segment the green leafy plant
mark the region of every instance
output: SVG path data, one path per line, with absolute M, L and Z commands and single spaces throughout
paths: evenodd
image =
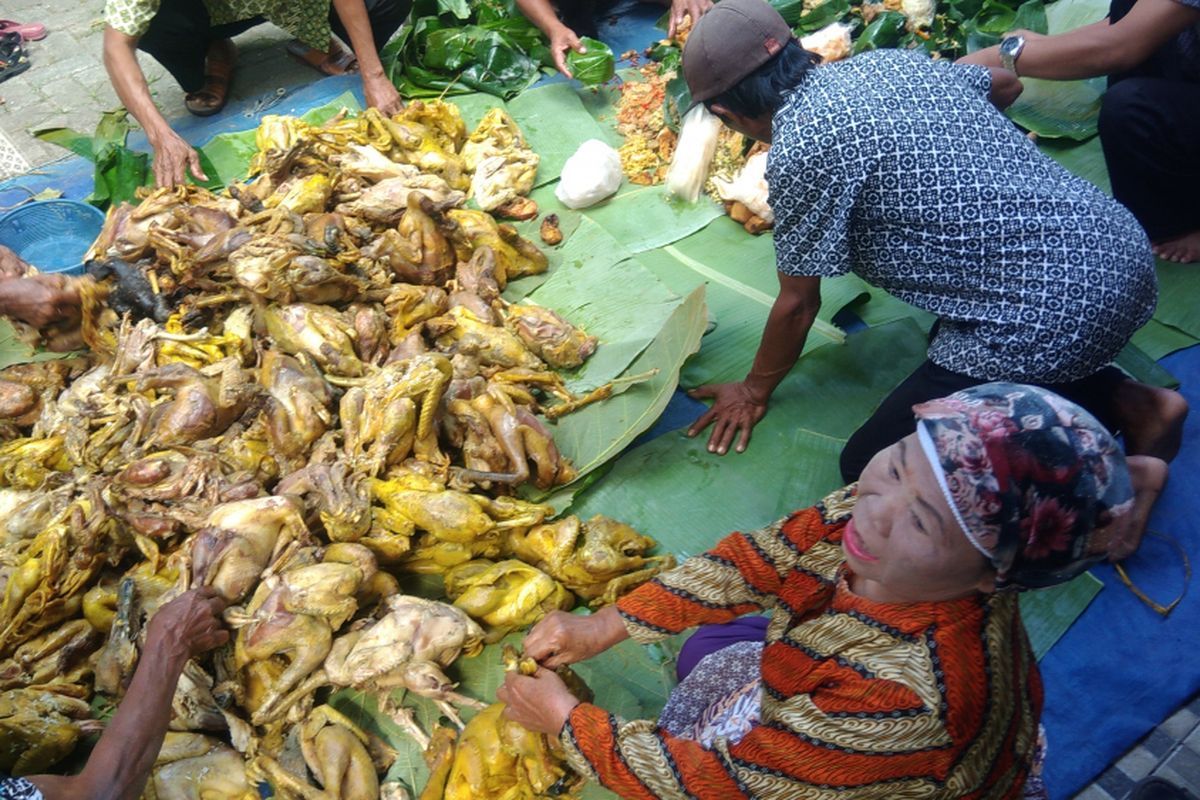
M 132 200 L 137 189 L 150 181 L 148 154 L 130 150 L 124 145 L 131 127 L 126 110 L 121 109 L 103 113 L 95 131 L 91 137 L 69 128 L 60 127 L 37 130 L 33 133 L 37 138 L 53 143 L 93 162 L 95 166 L 93 192 L 86 198 L 87 202 L 103 210 L 112 204 Z
M 582 53 L 572 50 L 567 54 L 567 66 L 575 78 L 584 86 L 593 86 L 605 83 L 615 75 L 615 58 L 611 49 L 601 41 L 588 37 L 581 37 L 580 41 L 587 52 Z
M 429 97 L 478 91 L 504 98 L 511 98 L 534 83 L 551 63 L 548 49 L 539 30 L 520 14 L 512 0 L 486 0 L 469 4 L 462 0 L 416 0 L 409 22 L 380 54 L 388 76 L 402 93 L 411 97 Z

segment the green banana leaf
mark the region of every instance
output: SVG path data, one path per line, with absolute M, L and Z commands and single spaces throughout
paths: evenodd
M 1200 339 L 1179 329 L 1152 318 L 1146 325 L 1134 334 L 1131 343 L 1136 346 L 1150 358 L 1158 359 L 1184 348 L 1200 343 Z
M 611 398 L 564 417 L 551 425 L 555 443 L 579 471 L 580 480 L 551 494 L 530 494 L 532 498 L 551 503 L 560 512 L 585 484 L 584 478 L 618 455 L 639 435 L 656 421 L 666 407 L 678 383 L 680 370 L 686 358 L 698 349 L 707 319 L 704 302 L 704 289 L 698 287 L 676 307 L 656 337 L 629 366 L 626 375 L 644 375 L 654 369 L 659 371 L 644 381 L 625 387 Z
M 773 239 L 767 235 L 756 237 L 748 235 L 742 227 L 723 216 L 696 233 L 666 247 L 641 254 L 639 258 L 656 276 L 675 292 L 684 293 L 705 284 L 710 315 L 715 321 L 715 327 L 705 337 L 701 352 L 688 361 L 681 378 L 683 385 L 692 386 L 738 379 L 746 373 L 757 349 L 768 314 L 778 292 L 778 282 L 774 258 Z M 864 297 L 867 287 L 858 277 L 848 275 L 822 282 L 823 305 L 816 325 L 806 344 L 805 353 L 827 343 L 844 341 L 844 334 L 828 321 L 838 310 Z
M 615 58 L 611 49 L 605 43 L 593 38 L 585 36 L 579 39 L 586 52 L 581 53 L 572 49 L 568 52 L 566 62 L 568 68 L 574 77 L 582 86 L 591 87 L 606 83 L 613 78 L 615 71 Z
M 540 157 L 536 182 L 540 186 L 558 179 L 565 163 L 582 143 L 590 139 L 609 140 L 606 131 L 586 110 L 576 88 L 566 83 L 554 83 L 545 86 L 534 88 L 522 93 L 508 103 L 509 112 L 517 119 L 528 144 Z
M 1045 589 L 1023 592 L 1019 597 L 1022 618 L 1035 657 L 1039 662 L 1090 604 L 1093 598 L 1104 588 L 1104 584 L 1090 573 L 1084 573 L 1069 582 Z
M 705 551 L 729 531 L 752 529 L 812 503 L 839 486 L 838 455 L 846 439 L 873 412 L 879 401 L 925 359 L 926 337 L 914 322 L 906 320 L 848 336 L 844 347 L 822 347 L 805 356 L 774 393 L 770 411 L 755 428 L 749 449 L 719 457 L 706 451 L 707 433 L 688 439 L 682 430 L 660 436 L 623 455 L 605 476 L 578 496 L 568 511 L 585 517 L 601 513 L 620 518 L 659 541 L 661 550 L 685 557 Z
M 580 392 L 594 388 L 619 376 L 654 340 L 682 300 L 659 281 L 634 258 L 610 265 L 599 265 L 595 268 L 565 266 L 552 271 L 548 280 L 529 295 L 529 300 L 539 305 L 553 308 L 571 322 L 599 338 L 599 348 L 584 364 L 564 375 L 573 391 Z
M 0 370 L 13 365 L 63 359 L 78 355 L 72 352 L 60 353 L 37 350 L 24 341 L 18 338 L 16 330 L 10 320 L 4 317 L 0 317 Z
M 717 218 L 724 216 L 721 207 L 707 197 L 702 197 L 694 204 L 672 197 L 663 185 L 643 186 L 626 183 L 613 197 L 584 211 L 585 215 L 596 222 L 632 252 L 639 253 L 669 245 L 704 227 Z
M 1081 142 L 1096 135 L 1096 123 L 1106 80 L 1099 78 L 1068 82 L 1023 78 L 1024 91 L 1007 113 L 1018 124 L 1044 138 L 1065 138 Z M 1065 32 L 1103 19 L 1108 13 L 1108 0 L 1058 0 L 1045 8 L 1047 32 L 1052 35 Z
M 1134 379 L 1140 382 L 1155 386 L 1174 389 L 1180 387 L 1180 381 L 1173 375 L 1134 343 L 1130 342 L 1122 350 L 1114 360 L 1115 364 Z
M 855 41 L 852 54 L 857 54 L 871 50 L 882 48 L 892 48 L 897 46 L 905 32 L 907 19 L 903 14 L 897 11 L 885 11 L 878 16 L 866 27 Z
M 92 192 L 84 201 L 105 210 L 110 204 L 133 200 L 137 189 L 151 182 L 149 154 L 129 150 L 125 144 L 131 126 L 128 121 L 128 113 L 123 109 L 103 113 L 92 138 L 68 128 L 50 128 L 33 131 L 35 137 L 63 147 L 93 162 L 94 166 L 94 184 Z

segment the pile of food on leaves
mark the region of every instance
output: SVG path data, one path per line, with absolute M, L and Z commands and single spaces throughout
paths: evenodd
M 468 191 L 480 207 L 528 217 L 537 158 L 507 113 L 493 110 L 469 136 L 454 104 L 414 102 L 390 120 L 372 111 L 314 126 L 284 116 L 263 119 L 249 177 L 218 195 L 196 187 L 162 189 L 111 210 L 82 283 L 84 358 L 24 364 L 0 372 L 0 745 L 0 771 L 18 775 L 48 771 L 97 725 L 89 704 L 118 703 L 135 666 L 146 622 L 165 601 L 194 585 L 212 585 L 230 604 L 225 617 L 236 632 L 232 644 L 188 665 L 176 694 L 171 729 L 147 794 L 163 797 L 185 782 L 200 796 L 255 797 L 261 781 L 282 797 L 378 798 L 390 748 L 325 702 L 341 686 L 379 695 L 379 707 L 425 746 L 436 775 L 423 797 L 542 797 L 575 787 L 554 741 L 506 723 L 488 698 L 459 694 L 445 669 L 553 609 L 604 604 L 673 563 L 669 556 L 648 556 L 656 542 L 609 518 L 551 520 L 553 509 L 518 497 L 521 486 L 550 489 L 576 476 L 543 421 L 606 397 L 605 386 L 582 397 L 571 393 L 556 370 L 578 366 L 596 350 L 597 340 L 547 308 L 501 297 L 508 282 L 548 269 L 545 253 L 487 211 L 465 207 Z M 395 690 L 435 700 L 451 727 L 423 730 Z M 445 595 L 423 597 L 402 593 L 398 578 L 414 572 L 444 576 Z M 481 709 L 460 736 L 459 707 Z

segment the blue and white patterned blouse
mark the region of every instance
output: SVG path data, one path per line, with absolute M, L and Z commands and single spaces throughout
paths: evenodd
M 928 353 L 937 365 L 979 379 L 1054 383 L 1081 379 L 1109 363 L 1154 310 L 1157 292 L 1154 262 L 1145 233 L 1127 210 L 1049 159 L 989 102 L 990 74 L 984 67 L 949 64 L 910 51 L 880 50 L 812 70 L 774 116 L 767 175 L 779 272 L 793 276 L 836 276 L 850 271 L 942 320 Z

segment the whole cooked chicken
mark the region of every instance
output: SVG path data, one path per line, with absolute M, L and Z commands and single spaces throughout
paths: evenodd
M 509 559 L 496 563 L 483 558 L 452 567 L 445 575 L 445 592 L 455 605 L 486 626 L 487 634 L 486 641 L 496 642 L 510 631 L 529 627 L 553 610 L 567 610 L 574 605 L 574 597 L 560 584 L 540 570 L 515 559 Z
M 579 367 L 596 349 L 598 338 L 587 334 L 550 309 L 530 303 L 508 305 L 504 313 L 504 326 L 518 336 L 527 348 L 552 367 L 558 369 Z
M 304 763 L 322 791 L 317 791 L 307 779 L 288 770 L 273 758 L 265 755 L 255 760 L 255 770 L 261 772 L 280 795 L 308 800 L 379 800 L 380 787 L 374 763 L 367 748 L 368 736 L 344 715 L 329 705 L 321 705 L 314 708 L 300 726 L 299 741 Z
M 143 795 L 143 800 L 256 800 L 260 795 L 247 778 L 243 757 L 231 747 L 215 739 L 196 733 L 168 732 L 161 748 Z
M 541 569 L 594 606 L 613 603 L 623 593 L 676 564 L 672 555 L 646 556 L 657 544 L 652 538 L 642 535 L 630 526 L 599 514 L 584 523 L 574 514 L 553 522 L 509 532 L 506 543 L 510 554 Z
M 333 391 L 307 356 L 293 357 L 276 350 L 267 350 L 263 355 L 259 372 L 259 381 L 269 394 L 264 410 L 267 438 L 277 459 L 287 466 L 299 467 L 313 445 L 332 426 Z
M 212 585 L 227 602 L 237 602 L 244 598 L 257 583 L 264 570 L 289 543 L 308 539 L 309 533 L 303 519 L 301 502 L 291 497 L 263 497 L 223 504 L 213 509 L 204 528 L 196 533 L 191 553 L 192 580 L 195 585 Z
M 327 306 L 303 303 L 268 307 L 263 314 L 268 331 L 277 346 L 286 353 L 293 355 L 304 353 L 311 357 L 324 371 L 341 376 L 355 377 L 364 374 L 364 366 L 357 356 L 354 345 L 355 330 L 337 311 Z
M 0 772 L 16 776 L 42 773 L 72 752 L 81 734 L 101 730 L 102 724 L 90 721 L 90 709 L 88 703 L 80 699 L 39 689 L 23 688 L 0 692 Z
M 453 691 L 455 685 L 442 671 L 461 655 L 474 656 L 482 650 L 484 633 L 477 623 L 458 608 L 439 602 L 406 595 L 395 595 L 383 601 L 387 612 L 372 625 L 343 634 L 334 643 L 325 664 L 325 670 L 332 685 L 384 692 L 397 688 L 404 688 L 433 700 L 453 720 L 458 716 L 450 702 L 480 708 L 484 704 Z

